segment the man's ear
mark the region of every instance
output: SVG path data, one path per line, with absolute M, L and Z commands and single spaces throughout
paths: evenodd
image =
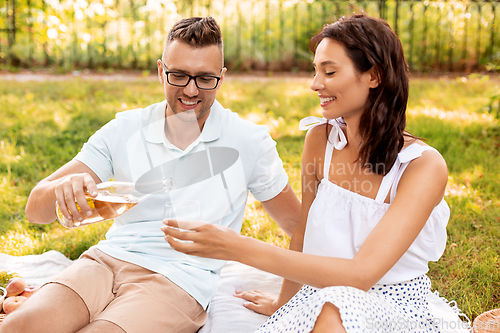
M 159 81 L 163 86 L 164 84 L 163 67 L 161 60 L 157 60 L 158 75 Z
M 220 89 L 222 84 L 224 80 L 225 74 L 227 72 L 227 68 L 224 67 L 221 74 L 221 78 L 220 79 L 217 87 L 216 90 L 219 90 Z
M 370 88 L 376 88 L 381 82 L 380 72 L 376 66 L 371 66 L 373 67 L 369 69 L 370 78 L 369 85 Z

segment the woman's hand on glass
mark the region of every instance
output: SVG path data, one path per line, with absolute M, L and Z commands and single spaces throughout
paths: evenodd
M 238 250 L 237 246 L 240 235 L 231 229 L 220 225 L 215 225 L 208 223 L 195 227 L 187 231 L 179 229 L 180 225 L 176 220 L 166 219 L 163 222 L 162 230 L 165 234 L 165 239 L 173 249 L 186 254 L 202 257 L 225 260 L 235 260 L 238 254 Z

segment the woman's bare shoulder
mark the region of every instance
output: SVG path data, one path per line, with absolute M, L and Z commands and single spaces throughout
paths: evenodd
M 419 159 L 416 159 L 413 164 L 414 168 L 417 164 L 421 167 L 434 168 L 441 171 L 442 174 L 447 173 L 447 167 L 446 162 L 441 154 L 431 151 L 425 151 Z M 421 139 L 412 137 L 405 137 L 405 141 L 403 149 L 412 145 L 417 144 L 421 146 L 431 147 L 430 145 L 422 141 Z
M 447 165 L 445 160 L 441 154 L 434 151 L 423 151 L 422 156 L 412 161 L 408 167 L 408 169 L 417 169 L 421 170 L 424 174 L 429 172 L 440 177 L 447 179 L 448 173 Z M 421 146 L 432 147 L 421 140 L 417 139 L 410 138 L 410 140 L 405 140 L 405 144 L 403 149 L 413 144 L 417 144 Z
M 305 140 L 305 145 L 308 149 L 312 149 L 317 150 L 315 149 L 325 150 L 327 140 L 329 132 L 331 129 L 331 125 L 324 124 L 313 127 L 309 130 L 306 135 Z

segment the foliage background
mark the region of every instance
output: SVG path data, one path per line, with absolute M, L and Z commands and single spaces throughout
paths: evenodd
M 350 13 L 363 11 L 386 19 L 401 39 L 411 69 L 420 71 L 437 70 L 457 71 L 498 70 L 500 63 L 500 11 L 498 1 L 486 0 L 475 1 L 467 0 L 434 1 L 406 0 L 196 0 L 192 1 L 182 0 L 7 0 L 0 3 L 0 67 L 15 71 L 22 67 L 37 68 L 49 66 L 60 72 L 81 68 L 94 68 L 105 70 L 124 68 L 155 70 L 155 60 L 161 56 L 163 41 L 174 22 L 183 17 L 211 15 L 220 23 L 225 40 L 225 58 L 228 68 L 242 71 L 257 70 L 297 71 L 310 69 L 311 56 L 306 43 L 322 26 Z

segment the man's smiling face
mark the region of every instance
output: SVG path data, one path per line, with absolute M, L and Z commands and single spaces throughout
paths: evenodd
M 194 80 L 191 80 L 186 87 L 178 87 L 169 84 L 161 61 L 158 61 L 158 72 L 160 81 L 164 86 L 164 92 L 167 104 L 166 116 L 174 115 L 179 119 L 185 121 L 193 121 L 196 119 L 201 126 L 208 117 L 210 109 L 215 99 L 217 90 L 219 89 L 222 83 L 225 70 L 222 70 L 222 53 L 220 49 L 217 45 L 211 45 L 203 47 L 195 47 L 181 41 L 175 40 L 167 44 L 162 59 L 167 70 L 185 73 L 193 76 L 198 75 L 205 75 L 220 76 L 222 71 L 221 79 L 215 90 L 202 90 L 197 87 Z

